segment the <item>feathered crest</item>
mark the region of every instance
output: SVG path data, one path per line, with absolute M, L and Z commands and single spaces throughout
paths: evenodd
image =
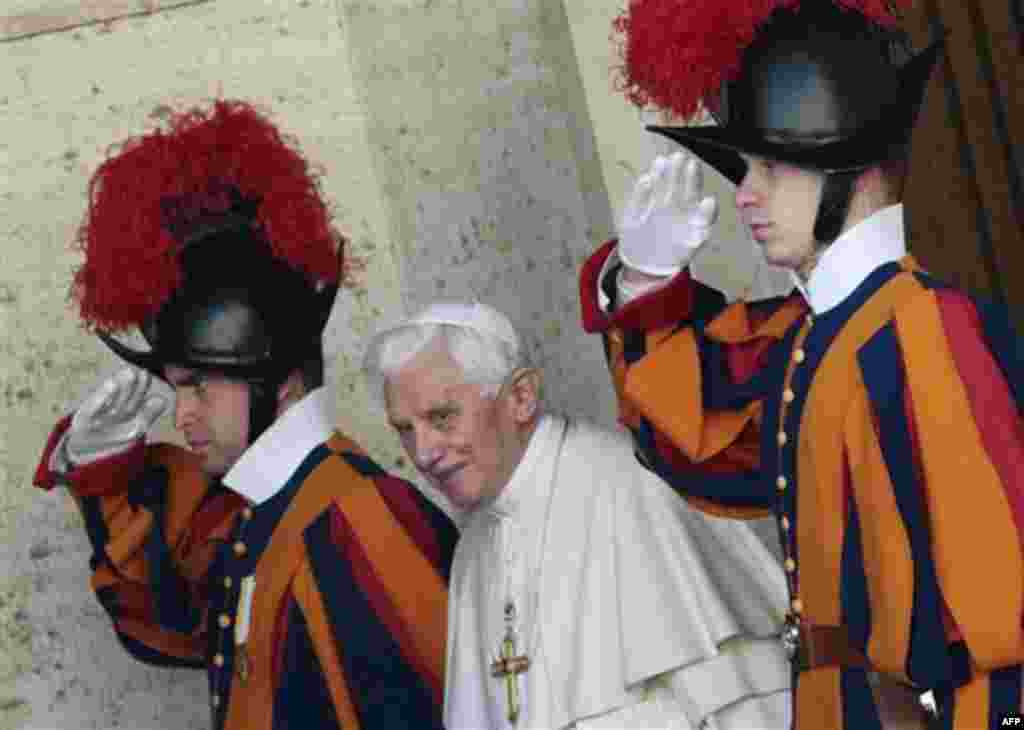
M 692 118 L 700 109 L 702 101 L 719 90 L 723 82 L 734 80 L 739 69 L 743 52 L 753 40 L 759 28 L 776 9 L 798 9 L 802 0 L 629 0 L 629 8 L 614 20 L 612 41 L 617 47 L 621 64 L 615 67 L 615 88 L 624 93 L 631 102 L 641 108 L 651 105 L 667 110 L 684 120 Z M 859 13 L 885 27 L 895 27 L 902 10 L 910 8 L 914 0 L 826 0 Z
M 217 100 L 210 111 L 194 108 L 172 116 L 165 131 L 159 129 L 128 141 L 94 173 L 89 185 L 89 209 L 75 239 L 86 259 L 75 275 L 73 292 L 85 323 L 114 331 L 138 324 L 155 314 L 180 283 L 179 252 L 188 241 L 220 228 L 252 226 L 267 240 L 274 255 L 313 280 L 338 283 L 345 237 L 332 228 L 330 211 L 319 190 L 319 175 L 278 129 L 252 106 L 243 101 Z

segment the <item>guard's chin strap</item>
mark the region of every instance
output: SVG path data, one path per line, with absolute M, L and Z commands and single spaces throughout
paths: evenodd
M 277 405 L 277 395 L 281 381 L 276 378 L 271 378 L 264 381 L 249 381 L 250 396 L 249 401 L 249 432 L 248 445 L 251 446 L 259 437 L 276 419 Z
M 828 246 L 839 236 L 847 217 L 856 179 L 861 174 L 860 170 L 836 172 L 826 174 L 819 206 L 813 232 L 815 240 L 820 248 Z

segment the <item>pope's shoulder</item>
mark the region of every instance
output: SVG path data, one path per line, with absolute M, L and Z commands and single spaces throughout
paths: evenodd
M 565 448 L 571 453 L 577 455 L 584 464 L 586 469 L 599 482 L 603 477 L 620 483 L 626 479 L 636 482 L 649 482 L 653 484 L 661 484 L 661 480 L 641 464 L 637 457 L 632 437 L 625 429 L 605 426 L 584 418 L 572 417 L 565 420 L 569 423 Z

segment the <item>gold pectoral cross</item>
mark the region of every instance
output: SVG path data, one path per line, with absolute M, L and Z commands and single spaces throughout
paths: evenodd
M 515 635 L 510 629 L 502 642 L 501 657 L 492 663 L 492 676 L 499 678 L 504 677 L 506 681 L 506 686 L 508 709 L 508 718 L 511 723 L 515 724 L 518 718 L 520 709 L 518 692 L 517 675 L 526 672 L 530 665 L 530 660 L 526 655 L 516 656 Z

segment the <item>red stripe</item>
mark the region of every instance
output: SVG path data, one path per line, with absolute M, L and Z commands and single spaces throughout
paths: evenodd
M 195 513 L 189 522 L 189 539 L 192 544 L 202 544 L 215 537 L 224 537 L 215 533 L 220 529 L 229 526 L 230 522 L 245 505 L 244 498 L 232 492 L 220 494 L 212 498 Z
M 117 618 L 128 618 L 154 625 L 156 628 L 155 607 L 153 597 L 147 587 L 138 584 L 124 582 L 115 586 L 114 591 L 117 598 Z
M 604 332 L 613 327 L 625 330 L 654 330 L 672 325 L 689 316 L 693 307 L 697 284 L 687 269 L 678 274 L 670 283 L 647 295 L 639 297 L 616 310 L 610 317 L 600 310 L 598 290 L 600 282 L 600 274 L 605 262 L 617 244 L 617 239 L 612 239 L 604 244 L 587 259 L 582 268 L 579 281 L 582 321 L 583 329 L 588 333 Z
M 1001 479 L 1024 552 L 1024 424 L 1001 370 L 985 343 L 979 318 L 973 303 L 962 293 L 943 289 L 936 293 L 942 320 L 956 367 L 965 386 L 973 417 L 980 433 L 983 447 Z
M 729 373 L 733 383 L 742 384 L 747 382 L 765 366 L 766 356 L 771 347 L 779 341 L 773 337 L 760 337 L 751 341 L 742 343 L 736 343 L 729 346 L 726 353 Z
M 143 470 L 146 464 L 146 445 L 143 439 L 139 439 L 128 449 L 121 453 L 101 459 L 95 462 L 76 467 L 68 474 L 72 489 L 80 496 L 107 496 L 126 492 L 133 481 Z
M 390 474 L 374 478 L 379 493 L 404 530 L 441 575 L 443 571 L 441 549 L 433 528 L 425 516 L 416 496 L 412 491 L 416 487 Z
M 726 352 L 729 374 L 733 383 L 742 384 L 748 381 L 766 366 L 770 349 L 779 342 L 779 338 L 773 335 L 762 335 L 745 342 L 734 342 L 727 345 Z M 757 333 L 767 321 L 787 307 L 799 306 L 801 312 L 807 309 L 795 295 L 777 306 L 767 307 L 759 307 L 755 305 L 747 305 L 746 312 L 749 333 Z
M 433 693 L 439 707 L 443 701 L 443 677 L 434 677 L 414 649 L 411 633 L 416 627 L 409 627 L 403 622 L 388 593 L 376 575 L 369 557 L 356 537 L 344 514 L 333 504 L 329 511 L 330 537 L 342 560 L 346 561 L 353 576 L 361 588 L 376 615 L 395 640 L 405 660 L 424 680 Z
M 654 431 L 654 439 L 657 452 L 672 471 L 679 474 L 735 474 L 757 469 L 760 464 L 760 438 L 756 427 L 749 422 L 734 442 L 720 452 L 700 463 L 696 463 L 689 459 L 669 438 L 659 431 Z
M 588 258 L 583 265 L 580 275 L 580 293 L 582 324 L 584 331 L 588 333 L 602 332 L 612 327 L 609 318 L 601 310 L 598 303 L 598 295 L 599 277 L 605 261 L 616 245 L 616 241 L 608 241 L 592 254 Z
M 72 415 L 68 414 L 58 422 L 49 436 L 33 478 L 33 484 L 41 489 L 49 490 L 56 486 L 58 476 L 50 470 L 49 463 L 53 453 L 61 438 L 70 426 Z

